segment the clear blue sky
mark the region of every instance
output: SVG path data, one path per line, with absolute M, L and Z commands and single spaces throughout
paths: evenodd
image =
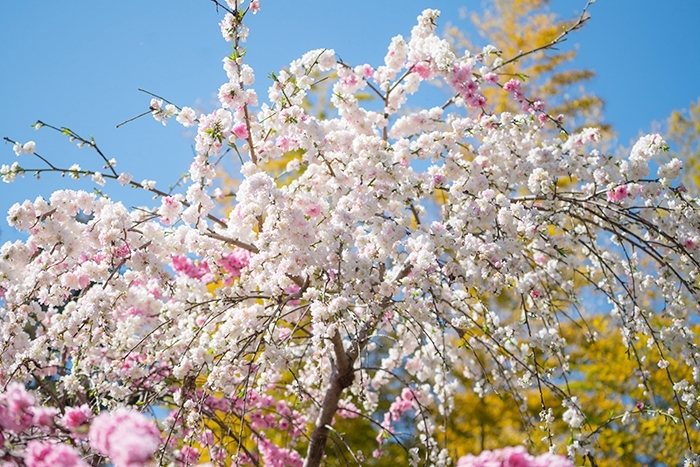
M 91 0 L 5 2 L 0 17 L 0 135 L 23 141 L 36 140 L 40 154 L 65 167 L 77 161 L 84 169 L 101 167 L 94 153 L 76 148 L 62 137 L 44 130 L 36 132 L 29 127 L 37 118 L 57 126 L 66 126 L 84 136 L 93 135 L 107 156 L 119 159 L 118 169 L 133 173 L 136 180 L 155 179 L 163 189 L 186 171 L 192 154 L 192 135 L 173 121 L 165 129 L 148 116 L 116 130 L 114 125 L 146 110 L 150 98 L 136 90 L 143 87 L 180 105 L 212 110 L 216 104 L 216 90 L 226 79 L 220 59 L 231 51 L 222 39 L 217 25 L 221 16 L 209 0 L 160 0 L 107 2 Z M 605 116 L 618 132 L 620 143 L 626 144 L 641 132 L 653 129 L 652 122 L 663 122 L 673 109 L 683 108 L 700 97 L 700 2 L 685 0 L 598 0 L 590 9 L 592 20 L 565 45 L 578 47 L 579 59 L 574 66 L 594 69 L 598 75 L 588 88 L 606 101 Z M 311 48 L 333 48 L 346 62 L 380 64 L 392 35 L 408 35 L 417 15 L 425 8 L 441 9 L 440 28 L 450 20 L 469 33 L 470 23 L 459 18 L 459 7 L 477 11 L 483 4 L 477 0 L 357 0 L 350 2 L 322 0 L 261 0 L 262 11 L 249 21 L 248 63 L 255 69 L 259 94 L 263 102 L 269 72 L 278 70 Z M 15 202 L 48 194 L 61 187 L 92 190 L 94 184 L 61 178 L 58 174 L 45 174 L 39 182 L 29 177 L 10 184 L 0 184 L 0 242 L 20 238 L 4 221 L 6 210 Z M 149 204 L 149 197 L 109 182 L 104 191 L 128 205 Z M 562 16 L 570 17 L 584 6 L 584 0 L 557 0 L 553 8 Z M 0 164 L 10 164 L 16 159 L 10 144 L 1 144 Z M 25 156 L 19 160 L 23 166 L 38 167 Z

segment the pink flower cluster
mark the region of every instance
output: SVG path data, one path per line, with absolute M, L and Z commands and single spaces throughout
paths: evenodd
M 0 426 L 3 430 L 8 430 L 17 433 L 21 432 L 33 426 L 35 421 L 34 417 L 35 413 L 35 400 L 34 396 L 27 392 L 22 384 L 16 383 L 11 383 L 0 397 Z
M 546 453 L 536 457 L 529 454 L 523 446 L 517 446 L 515 447 L 507 447 L 502 449 L 482 451 L 478 456 L 469 455 L 461 457 L 457 462 L 456 467 L 574 467 L 574 464 L 567 458 L 556 454 Z
M 203 412 L 213 414 L 217 417 L 247 419 L 251 430 L 251 441 L 257 446 L 257 452 L 249 451 L 237 454 L 236 466 L 259 465 L 261 459 L 264 466 L 299 467 L 304 463 L 299 453 L 294 447 L 299 441 L 304 440 L 304 429 L 308 422 L 307 417 L 294 408 L 292 402 L 285 400 L 277 400 L 270 395 L 251 389 L 241 398 L 238 393 L 226 396 L 206 396 L 204 391 L 198 389 L 192 395 L 201 406 Z M 177 438 L 185 438 L 197 440 L 199 444 L 208 450 L 208 457 L 218 465 L 228 465 L 231 458 L 231 452 L 217 445 L 213 434 L 206 425 L 207 421 L 203 420 L 202 429 L 193 429 L 185 426 L 182 413 L 174 409 L 164 423 L 174 427 Z M 196 459 L 200 451 L 184 445 L 178 453 L 178 460 L 183 463 L 188 459 Z M 270 438 L 274 436 L 279 437 L 282 432 L 284 441 L 282 445 Z
M 206 261 L 197 262 L 183 255 L 176 255 L 172 257 L 172 265 L 174 270 L 179 273 L 194 279 L 201 279 L 205 276 L 210 276 L 210 270 Z
M 466 64 L 460 64 L 454 66 L 450 79 L 450 83 L 455 90 L 465 101 L 471 108 L 481 108 L 485 106 L 487 101 L 484 95 L 479 90 L 479 84 L 473 76 L 472 71 L 470 66 Z
M 519 80 L 514 78 L 506 82 L 503 87 L 504 90 L 511 94 L 512 98 L 521 105 L 522 110 L 525 112 L 537 115 L 541 123 L 543 123 L 547 120 L 547 116 L 544 112 L 545 108 L 545 103 L 539 99 L 528 100 L 522 88 L 522 82 Z
M 37 441 L 30 441 L 27 445 L 27 454 L 25 460 L 26 467 L 88 467 L 88 464 L 82 458 L 76 449 L 66 444 Z
M 178 273 L 201 281 L 206 284 L 215 280 L 215 276 L 206 260 L 200 261 L 192 259 L 184 255 L 173 255 L 171 259 L 173 269 Z M 235 248 L 233 251 L 225 253 L 217 263 L 225 272 L 224 283 L 229 286 L 233 280 L 240 276 L 241 272 L 248 264 L 250 257 L 250 252 L 241 248 Z
M 225 254 L 219 262 L 219 264 L 223 269 L 229 273 L 229 277 L 227 279 L 231 280 L 234 278 L 239 277 L 243 269 L 248 266 L 251 255 L 249 251 L 241 248 L 236 248 L 231 253 Z
M 620 202 L 627 198 L 628 194 L 628 189 L 627 185 L 620 185 L 611 190 L 607 192 L 607 197 L 608 201 L 615 202 Z
M 161 443 L 161 434 L 155 423 L 139 412 L 124 407 L 111 412 L 104 412 L 93 419 L 93 415 L 87 405 L 65 408 L 62 416 L 57 408 L 37 405 L 36 398 L 19 383 L 10 383 L 4 393 L 0 394 L 0 444 L 9 443 L 15 447 L 11 450 L 0 450 L 0 464 L 4 467 L 16 466 L 35 467 L 85 467 L 89 465 L 84 459 L 98 453 L 109 458 L 115 467 L 143 467 L 150 461 Z
M 412 388 L 404 388 L 401 393 L 392 403 L 388 412 L 385 413 L 381 427 L 382 428 L 376 438 L 376 440 L 380 446 L 384 443 L 387 433 L 392 433 L 392 424 L 399 421 L 402 415 L 410 410 L 420 408 L 417 399 L 418 394 Z M 373 454 L 375 457 L 379 457 L 382 453 L 381 449 L 376 449 Z
M 160 444 L 160 432 L 154 422 L 138 412 L 123 408 L 110 413 L 102 413 L 95 418 L 90 428 L 89 435 L 89 440 L 91 447 L 101 454 L 110 458 L 114 463 L 115 467 L 140 467 L 150 460 Z

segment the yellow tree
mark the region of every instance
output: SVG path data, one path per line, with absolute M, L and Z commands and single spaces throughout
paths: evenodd
M 694 103 L 690 103 L 689 110 L 674 110 L 668 120 L 667 140 L 673 144 L 673 150 L 671 155 L 684 161 L 687 169 L 684 173 L 687 188 L 693 190 L 697 193 L 698 188 L 700 185 L 700 99 Z
M 576 390 L 579 395 L 578 402 L 585 416 L 580 433 L 571 432 L 569 439 L 548 439 L 538 415 L 544 406 L 555 406 L 556 394 L 546 388 L 533 387 L 528 391 L 521 391 L 522 399 L 516 400 L 511 395 L 490 393 L 480 397 L 468 388 L 459 394 L 446 437 L 457 456 L 513 445 L 526 444 L 534 453 L 547 450 L 551 442 L 560 446 L 575 442 L 592 443 L 596 448 L 597 455 L 578 459 L 590 465 L 605 466 L 630 465 L 666 465 L 665 460 L 684 450 L 687 437 L 694 443 L 700 442 L 700 434 L 696 428 L 684 426 L 679 417 L 674 393 L 668 389 L 669 376 L 675 380 L 692 379 L 692 375 L 684 374 L 674 362 L 670 360 L 668 368 L 640 368 L 635 360 L 643 360 L 649 350 L 644 342 L 636 342 L 627 347 L 620 342 L 619 331 L 610 317 L 597 316 L 584 324 L 589 327 L 590 337 L 582 340 L 581 321 L 566 323 L 559 328 L 560 334 L 576 343 L 568 363 L 570 370 L 566 386 Z M 556 413 L 556 423 L 561 428 L 566 426 L 561 413 Z

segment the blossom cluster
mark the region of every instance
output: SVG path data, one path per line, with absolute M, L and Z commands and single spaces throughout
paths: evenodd
M 112 412 L 103 412 L 96 416 L 87 405 L 63 408 L 62 413 L 57 407 L 38 404 L 35 396 L 18 383 L 10 383 L 7 388 L 0 396 L 0 443 L 2 447 L 0 461 L 2 466 L 51 467 L 86 467 L 90 465 L 85 458 L 97 455 L 110 459 L 115 467 L 142 467 L 149 464 L 162 442 L 161 434 L 154 422 L 139 412 L 122 407 Z
M 635 383 L 647 392 L 651 370 L 665 369 L 679 418 L 697 419 L 696 387 L 700 380 L 700 355 L 688 310 L 700 300 L 700 203 L 672 183 L 682 167 L 679 161 L 663 161 L 666 144 L 658 134 L 641 138 L 625 158 L 598 150 L 600 132 L 591 128 L 565 135 L 540 101 L 523 95 L 519 83 L 499 76 L 500 60 L 490 60 L 493 50 L 458 55 L 435 32 L 438 11 L 424 10 L 408 38 L 393 37 L 382 65 L 348 65 L 329 49 L 312 50 L 272 76 L 265 103 L 260 104 L 254 71 L 245 63 L 246 13 L 259 11 L 259 2 L 230 2 L 220 28 L 234 51 L 222 61 L 227 81 L 218 89 L 219 107 L 206 115 L 154 99 L 148 109 L 158 121 L 197 127 L 194 156 L 183 193 L 161 194 L 149 180 L 136 185 L 160 195 L 160 205 L 131 210 L 109 198 L 71 189 L 13 205 L 7 221 L 29 238 L 0 245 L 0 384 L 29 383 L 48 405 L 53 400 L 90 401 L 90 407 L 112 412 L 92 418 L 93 410 L 58 407 L 46 417 L 70 417 L 61 435 L 112 459 L 116 466 L 144 463 L 164 442 L 163 459 L 188 465 L 206 459 L 217 465 L 320 465 L 329 436 L 341 447 L 343 423 L 365 421 L 377 442 L 366 453 L 349 446 L 348 457 L 385 456 L 390 442 L 403 446 L 409 464 L 449 466 L 453 452 L 442 440 L 459 391 L 514 395 L 522 399 L 521 410 L 553 452 L 566 452 L 572 459 L 595 456 L 596 427 L 579 401 L 568 359 L 571 348 L 595 335 L 566 336 L 561 322 L 572 321 L 586 330 L 586 316 L 607 311 L 616 319 L 622 343 L 636 359 Z M 220 217 L 217 211 L 214 158 L 228 147 L 245 156 L 233 206 Z M 554 454 L 535 457 L 515 448 L 462 458 L 457 465 L 568 465 Z M 451 92 L 450 105 L 411 110 L 410 97 L 429 81 L 441 80 Z M 318 79 L 331 81 L 334 117 L 319 118 L 304 104 Z M 522 106 L 522 114 L 491 113 L 483 89 L 500 85 Z M 1 420 L 11 432 L 43 429 L 25 401 Z M 26 444 L 37 459 L 69 458 L 81 465 L 72 445 Z M 135 405 L 164 409 L 165 442 L 149 420 L 119 407 Z M 133 176 L 117 173 L 101 151 L 108 171 L 103 177 L 134 185 Z M 277 163 L 294 174 L 281 184 L 268 167 Z M 533 414 L 525 400 L 527 391 L 537 391 L 542 406 Z M 0 170 L 7 183 L 26 170 L 15 165 Z M 31 156 L 37 145 L 16 143 L 15 151 Z M 366 106 L 361 93 L 372 92 L 381 104 Z M 99 174 L 75 168 L 76 176 Z M 599 297 L 589 304 L 581 296 Z
M 573 463 L 565 457 L 550 453 L 546 453 L 535 457 L 529 454 L 522 445 L 517 447 L 505 448 L 493 451 L 487 450 L 481 452 L 478 456 L 468 455 L 461 458 L 457 462 L 456 467 L 509 467 L 513 466 L 524 467 L 574 467 Z

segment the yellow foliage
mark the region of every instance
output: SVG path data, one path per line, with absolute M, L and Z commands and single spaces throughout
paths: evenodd
M 677 157 L 684 162 L 684 182 L 686 186 L 694 195 L 698 195 L 698 187 L 700 187 L 700 97 L 696 103 L 690 103 L 688 111 L 675 110 L 668 119 L 668 129 L 666 137 L 670 143 L 673 143 L 671 157 Z
M 571 342 L 571 368 L 565 388 L 578 396 L 578 401 L 587 418 L 580 432 L 569 430 L 571 438 L 553 440 L 559 447 L 564 446 L 576 438 L 595 447 L 596 454 L 593 459 L 598 466 L 641 465 L 664 465 L 665 458 L 672 458 L 687 448 L 686 435 L 696 444 L 700 441 L 700 432 L 693 426 L 684 427 L 678 415 L 678 408 L 669 380 L 670 373 L 676 382 L 685 379 L 692 382 L 692 375 L 682 373 L 679 365 L 671 361 L 667 372 L 654 365 L 646 365 L 647 379 L 641 378 L 635 354 L 653 355 L 645 346 L 634 342 L 635 348 L 626 348 L 622 343 L 618 331 L 609 317 L 597 316 L 586 324 L 598 335 L 595 340 L 583 339 L 579 321 L 561 325 L 560 334 Z M 491 393 L 482 398 L 478 397 L 465 380 L 465 389 L 457 396 L 446 437 L 452 454 L 458 456 L 511 445 L 525 444 L 532 453 L 545 452 L 550 447 L 545 432 L 540 429 L 539 413 L 544 407 L 554 407 L 558 432 L 566 432 L 559 395 L 543 386 L 541 391 L 536 385 L 505 395 Z M 513 394 L 521 394 L 522 400 L 513 400 Z

